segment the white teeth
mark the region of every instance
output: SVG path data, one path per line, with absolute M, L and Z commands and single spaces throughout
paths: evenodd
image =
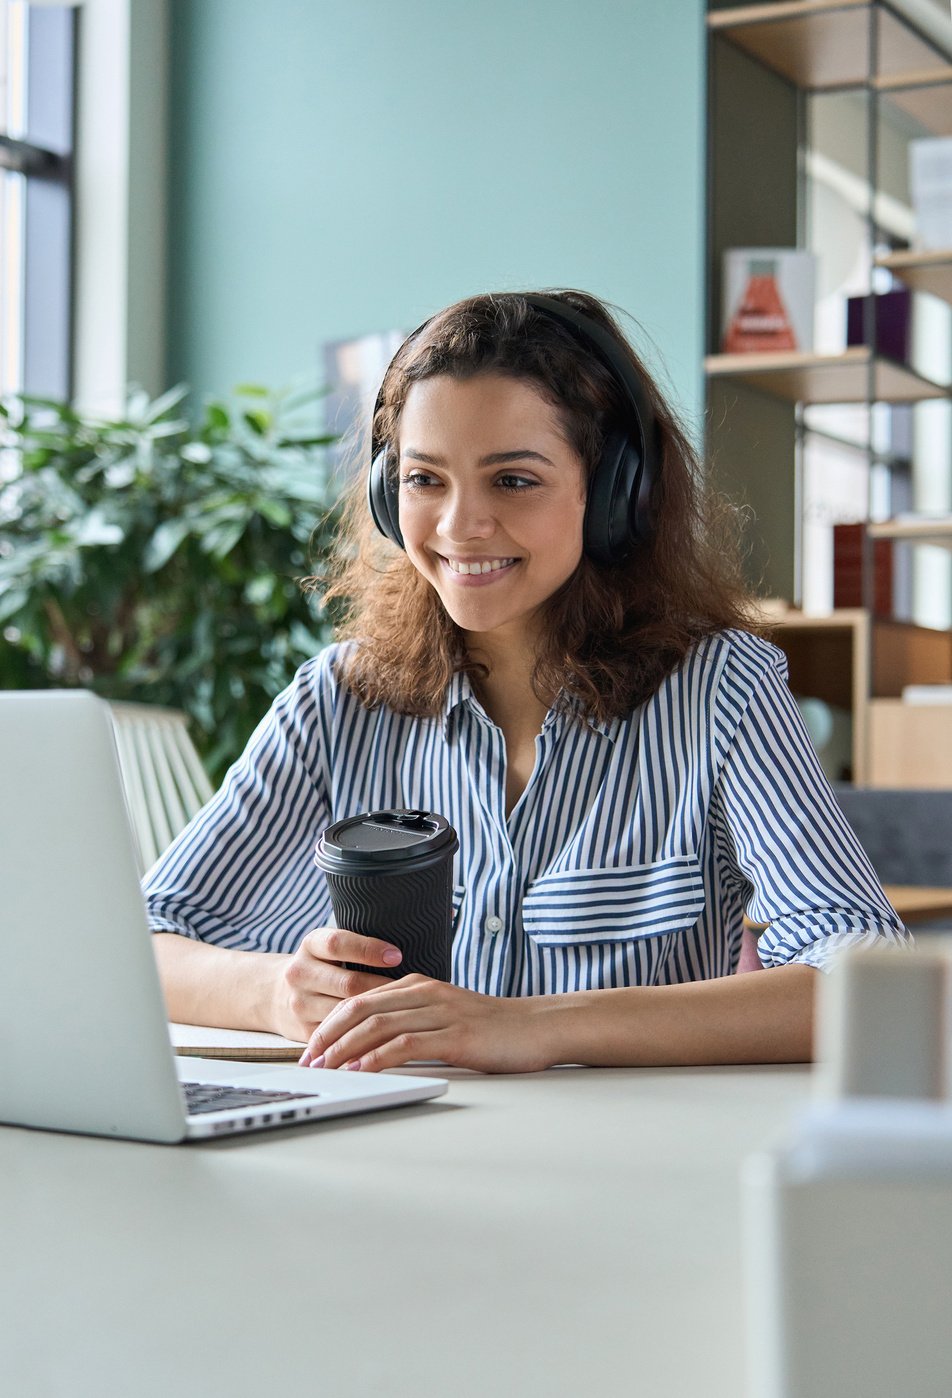
M 510 565 L 516 561 L 512 558 L 489 561 L 468 563 L 447 558 L 445 560 L 452 571 L 462 575 L 468 575 L 483 574 L 499 570 Z

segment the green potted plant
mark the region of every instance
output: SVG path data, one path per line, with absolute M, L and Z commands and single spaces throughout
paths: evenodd
M 306 388 L 275 393 L 256 385 L 243 385 L 229 402 L 207 402 L 195 428 L 180 414 L 188 390 L 178 387 L 155 400 L 134 390 L 121 417 L 95 418 L 62 401 L 20 397 L 0 404 L 0 688 L 86 686 L 107 698 L 172 706 L 186 711 L 209 774 L 216 780 L 238 753 L 261 715 L 298 666 L 330 640 L 330 623 L 317 600 L 300 586 L 304 575 L 320 573 L 337 521 L 335 485 L 325 449 L 335 438 L 302 428 L 302 416 L 320 392 Z

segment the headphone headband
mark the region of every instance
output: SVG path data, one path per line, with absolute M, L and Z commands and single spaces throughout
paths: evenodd
M 594 350 L 598 359 L 612 372 L 616 381 L 623 390 L 633 413 L 633 422 L 643 451 L 647 449 L 649 437 L 654 438 L 654 414 L 643 381 L 628 357 L 622 351 L 616 339 L 601 325 L 569 303 L 536 293 L 528 293 L 525 298 L 530 305 L 566 327 L 583 346 Z

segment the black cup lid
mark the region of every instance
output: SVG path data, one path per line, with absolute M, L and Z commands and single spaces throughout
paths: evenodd
M 391 809 L 362 813 L 335 823 L 325 830 L 318 841 L 316 855 L 318 863 L 328 872 L 359 872 L 365 868 L 418 861 L 442 853 L 450 854 L 458 848 L 456 832 L 443 816 L 429 811 L 410 809 Z

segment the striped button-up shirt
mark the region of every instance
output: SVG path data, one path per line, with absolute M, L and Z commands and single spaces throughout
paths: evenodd
M 462 674 L 453 678 L 440 717 L 421 718 L 365 708 L 336 677 L 334 645 L 303 666 L 263 720 L 217 794 L 152 869 L 145 884 L 152 927 L 232 948 L 293 952 L 309 928 L 334 925 L 328 888 L 313 858 L 317 839 L 329 823 L 364 811 L 396 807 L 439 811 L 457 829 L 460 845 L 455 864 L 453 978 L 462 987 L 507 996 L 690 981 L 729 974 L 738 962 L 743 915 L 769 926 L 758 945 L 765 966 L 799 961 L 823 968 L 834 951 L 863 940 L 905 936 L 817 761 L 786 683 L 783 652 L 748 633 L 728 632 L 703 640 L 651 698 L 626 717 L 599 724 L 553 707 L 536 738 L 536 761 L 530 780 L 508 818 L 505 807 L 506 742 Z

